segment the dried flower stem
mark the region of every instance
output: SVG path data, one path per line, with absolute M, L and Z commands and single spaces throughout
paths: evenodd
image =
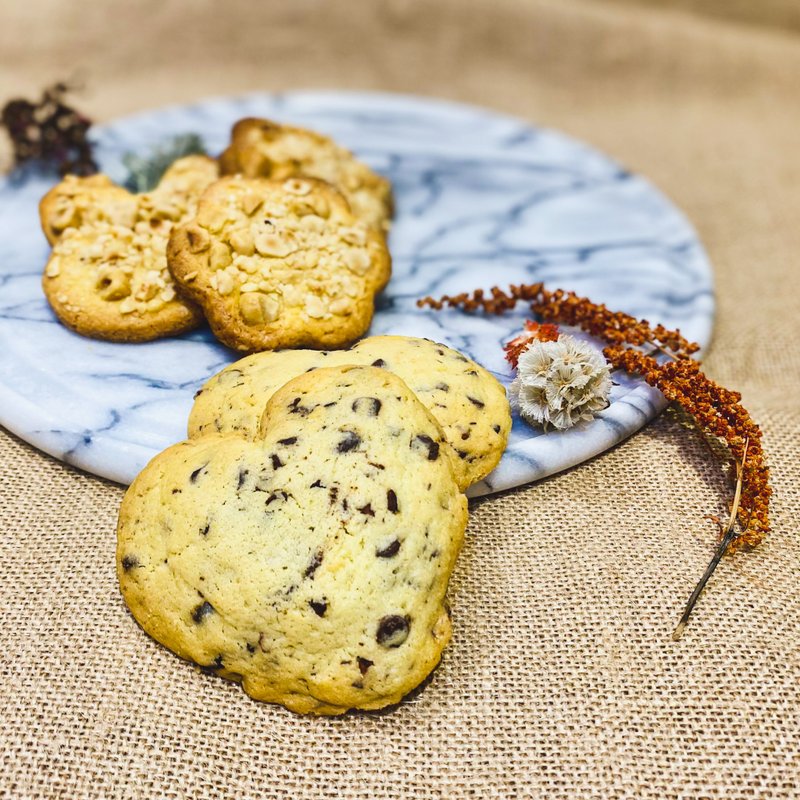
M 728 390 L 709 379 L 700 369 L 700 365 L 694 360 L 681 360 L 658 364 L 655 359 L 635 350 L 612 346 L 603 351 L 613 366 L 643 377 L 645 381 L 659 389 L 670 402 L 675 402 L 691 415 L 702 430 L 724 441 L 737 464 L 744 464 L 742 496 L 739 506 L 739 521 L 744 532 L 736 539 L 735 548 L 757 546 L 769 531 L 769 500 L 771 493 L 768 470 L 761 443 L 761 431 L 740 403 L 740 393 Z M 749 442 L 749 458 L 745 461 L 745 442 Z
M 694 608 L 708 581 L 725 553 L 737 535 L 736 522 L 739 510 L 743 483 L 744 470 L 747 460 L 747 455 L 749 443 L 749 438 L 745 442 L 742 460 L 737 465 L 737 474 L 736 489 L 727 528 L 709 564 L 689 598 L 687 602 L 680 620 L 672 635 L 672 639 L 676 641 L 681 638 Z
M 518 301 L 529 302 L 531 310 L 544 321 L 579 327 L 607 343 L 604 354 L 614 367 L 639 375 L 648 383 L 659 389 L 669 401 L 678 404 L 694 419 L 701 430 L 724 441 L 735 463 L 743 465 L 737 515 L 743 533 L 732 537 L 726 548 L 755 547 L 769 531 L 769 501 L 771 493 L 768 469 L 761 444 L 761 431 L 741 404 L 741 394 L 724 388 L 707 377 L 692 356 L 700 346 L 690 342 L 677 331 L 671 331 L 660 325 L 651 327 L 648 322 L 620 312 L 615 312 L 564 290 L 548 291 L 538 284 L 511 286 L 508 293 L 494 286 L 487 295 L 483 290 L 435 299 L 428 297 L 418 301 L 418 305 L 439 309 L 448 306 L 497 314 L 513 309 Z M 673 359 L 661 364 L 642 348 L 654 349 Z M 745 462 L 745 442 L 748 442 L 748 457 Z
M 427 306 L 438 310 L 445 306 L 456 307 L 469 311 L 483 310 L 488 313 L 500 314 L 513 309 L 519 300 L 530 303 L 531 310 L 546 321 L 578 327 L 610 344 L 627 344 L 636 346 L 653 345 L 664 351 L 672 358 L 688 358 L 699 349 L 699 345 L 690 342 L 680 335 L 680 331 L 671 331 L 660 325 L 651 328 L 648 322 L 623 313 L 611 311 L 605 306 L 560 289 L 548 292 L 541 283 L 526 285 L 512 285 L 507 293 L 497 287 L 491 288 L 489 296 L 482 290 L 450 296 L 446 295 L 437 301 L 429 296 L 418 301 L 420 307 Z

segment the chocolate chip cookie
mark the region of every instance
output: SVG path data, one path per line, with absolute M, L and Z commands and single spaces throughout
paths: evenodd
M 248 695 L 301 713 L 338 714 L 352 708 L 377 709 L 397 702 L 428 675 L 438 661 L 452 631 L 444 596 L 467 523 L 466 501 L 456 484 L 441 428 L 403 381 L 386 369 L 344 366 L 314 371 L 291 380 L 270 397 L 259 433 L 252 441 L 236 434 L 210 435 L 176 445 L 155 458 L 130 486 L 121 507 L 118 530 L 117 569 L 122 593 L 135 618 L 146 632 L 181 656 L 220 676 L 241 682 Z
M 426 339 L 398 336 L 377 336 L 364 339 L 347 351 L 322 352 L 306 350 L 283 351 L 255 354 L 239 360 L 208 380 L 196 396 L 189 418 L 188 432 L 191 438 L 211 432 L 238 432 L 250 438 L 257 434 L 259 422 L 267 401 L 278 388 L 289 379 L 320 367 L 350 363 L 382 367 L 400 376 L 439 422 L 454 455 L 456 477 L 461 487 L 465 488 L 487 476 L 498 463 L 505 448 L 511 425 L 509 405 L 504 388 L 488 371 L 456 350 Z

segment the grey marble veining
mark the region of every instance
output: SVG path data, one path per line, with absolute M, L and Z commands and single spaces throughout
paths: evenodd
M 394 266 L 392 281 L 380 298 L 371 333 L 398 333 L 432 338 L 466 352 L 508 385 L 512 377 L 501 346 L 523 326 L 524 309 L 504 317 L 470 316 L 457 311 L 423 311 L 415 307 L 417 297 L 543 280 L 551 287 L 569 288 L 616 308 L 680 330 L 705 346 L 710 338 L 714 306 L 710 264 L 687 220 L 650 184 L 577 141 L 485 110 L 413 97 L 335 92 L 244 96 L 152 111 L 98 129 L 95 133 L 101 167 L 118 181 L 126 177 L 121 157 L 128 151 L 145 152 L 178 133 L 199 132 L 211 153 L 224 148 L 231 124 L 239 117 L 258 114 L 329 133 L 393 181 L 398 211 L 390 241 Z M 18 181 L 0 180 L 0 423 L 37 447 L 87 471 L 127 484 L 153 455 L 183 437 L 193 394 L 207 378 L 238 356 L 214 341 L 207 328 L 177 339 L 134 345 L 104 343 L 78 337 L 57 323 L 42 294 L 39 278 L 49 250 L 38 226 L 37 203 L 54 180 L 31 174 Z M 664 407 L 662 396 L 639 381 L 617 374 L 611 405 L 593 421 L 565 433 L 541 434 L 515 418 L 508 449 L 496 471 L 470 492 L 476 496 L 527 483 L 579 463 L 611 447 L 641 427 Z

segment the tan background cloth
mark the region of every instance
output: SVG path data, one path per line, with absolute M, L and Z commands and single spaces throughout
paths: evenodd
M 118 594 L 113 568 L 115 519 L 122 489 L 63 466 L 4 433 L 0 435 L 0 793 L 1 798 L 789 798 L 800 792 L 800 611 L 798 524 L 800 520 L 800 332 L 798 320 L 800 213 L 800 12 L 795 0 L 747 2 L 525 0 L 192 2 L 80 3 L 28 0 L 0 3 L 0 97 L 36 94 L 45 84 L 78 72 L 89 85 L 79 104 L 99 120 L 165 103 L 255 89 L 342 87 L 414 92 L 484 104 L 582 137 L 650 178 L 683 208 L 698 228 L 715 266 L 719 305 L 714 345 L 705 365 L 713 377 L 739 390 L 763 429 L 774 476 L 774 533 L 759 551 L 724 561 L 681 643 L 668 638 L 687 596 L 711 555 L 715 533 L 704 514 L 725 512 L 726 487 L 702 445 L 667 416 L 603 457 L 545 482 L 473 504 L 467 540 L 451 589 L 456 634 L 442 665 L 424 687 L 392 712 L 310 720 L 248 699 L 237 686 L 200 674 L 140 633 Z

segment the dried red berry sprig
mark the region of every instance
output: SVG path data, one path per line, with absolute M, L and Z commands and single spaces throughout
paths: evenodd
M 8 130 L 13 148 L 14 167 L 18 168 L 30 163 L 38 163 L 57 168 L 61 175 L 67 174 L 88 175 L 97 172 L 97 165 L 93 158 L 92 144 L 87 135 L 92 122 L 63 101 L 70 88 L 64 83 L 59 83 L 46 89 L 38 102 L 16 99 L 7 102 L 0 113 L 0 123 Z
M 769 504 L 771 493 L 769 474 L 761 441 L 761 430 L 741 404 L 741 394 L 725 388 L 711 380 L 701 371 L 699 363 L 693 360 L 675 360 L 660 364 L 652 357 L 640 351 L 617 345 L 604 348 L 604 355 L 614 367 L 639 375 L 649 384 L 659 389 L 668 401 L 677 403 L 693 418 L 701 430 L 726 442 L 734 462 L 741 467 L 741 494 L 737 514 L 741 532 L 731 542 L 731 549 L 758 546 L 769 531 Z
M 660 325 L 651 328 L 649 323 L 622 312 L 611 311 L 606 306 L 578 296 L 574 293 L 559 289 L 552 291 L 546 290 L 542 283 L 511 285 L 508 293 L 494 286 L 488 294 L 482 290 L 450 296 L 446 295 L 439 300 L 429 297 L 417 301 L 418 306 L 440 309 L 445 306 L 456 307 L 469 312 L 480 310 L 494 314 L 501 314 L 514 308 L 519 300 L 530 303 L 531 310 L 545 321 L 577 327 L 611 344 L 627 344 L 637 346 L 649 344 L 664 351 L 673 358 L 689 358 L 700 349 L 698 344 L 687 341 L 678 331 L 671 331 Z
M 604 354 L 613 366 L 641 377 L 662 392 L 668 400 L 679 405 L 691 416 L 702 431 L 723 441 L 741 474 L 741 491 L 736 511 L 741 531 L 730 542 L 731 549 L 757 546 L 769 531 L 769 502 L 771 494 L 768 469 L 761 444 L 761 431 L 741 404 L 740 394 L 720 386 L 705 375 L 692 355 L 699 350 L 699 345 L 688 341 L 677 331 L 671 331 L 660 325 L 651 327 L 649 323 L 563 290 L 547 291 L 541 283 L 527 285 L 512 285 L 508 293 L 494 286 L 488 294 L 482 290 L 434 299 L 429 296 L 418 301 L 419 306 L 440 309 L 445 306 L 456 307 L 470 312 L 480 310 L 494 314 L 501 314 L 514 308 L 519 301 L 528 302 L 532 312 L 545 322 L 578 327 L 607 343 Z M 673 359 L 661 364 L 650 354 L 658 350 Z

